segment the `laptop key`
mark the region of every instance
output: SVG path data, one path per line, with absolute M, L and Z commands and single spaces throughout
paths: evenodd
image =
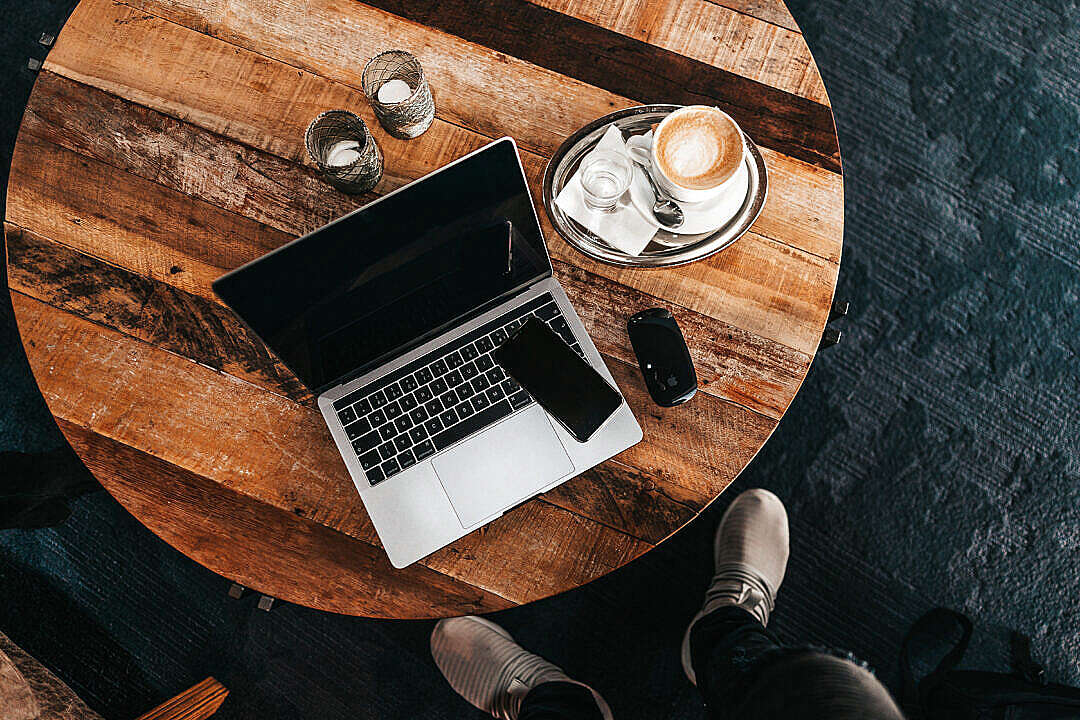
M 373 426 L 379 426 L 383 424 L 386 420 L 386 416 L 383 410 L 377 410 L 370 414 L 368 419 Z
M 413 452 L 418 461 L 435 454 L 435 447 L 430 441 L 426 440 L 418 444 L 413 448 Z
M 549 303 L 536 311 L 536 315 L 541 319 L 547 322 L 560 313 L 555 303 Z
M 402 469 L 412 466 L 416 463 L 416 459 L 411 451 L 407 450 L 398 455 L 397 459 L 399 464 Z
M 475 365 L 480 372 L 485 372 L 493 367 L 493 361 L 489 355 L 483 355 L 475 361 Z
M 480 411 L 486 408 L 490 403 L 488 399 L 485 394 L 482 393 L 475 396 L 471 401 L 473 406 L 476 411 Z
M 443 404 L 437 399 L 433 399 L 424 405 L 427 414 L 431 416 L 435 416 L 443 410 Z
M 433 395 L 440 395 L 448 389 L 448 386 L 444 378 L 439 377 L 430 384 L 430 389 Z
M 403 415 L 395 421 L 395 425 L 399 433 L 402 433 L 409 429 L 414 424 L 408 415 Z
M 358 457 L 359 458 L 362 468 L 366 471 L 380 464 L 381 460 L 382 460 L 377 449 L 372 449 L 372 450 Z
M 449 369 L 444 359 L 439 359 L 430 366 L 432 372 L 437 378 L 447 373 Z
M 366 419 L 362 418 L 351 424 L 345 427 L 346 433 L 349 439 L 353 440 L 370 431 L 371 427 L 369 421 Z
M 512 395 L 521 389 L 521 386 L 512 378 L 507 377 L 501 384 L 505 393 L 508 395 Z
M 387 442 L 379 446 L 378 451 L 383 460 L 387 460 L 392 458 L 397 454 L 397 450 L 393 443 Z
M 495 385 L 488 389 L 485 394 L 490 402 L 495 402 L 504 397 L 506 395 L 500 385 Z
M 481 412 L 474 414 L 460 423 L 449 427 L 442 432 L 431 437 L 431 441 L 438 451 L 442 450 L 506 416 L 513 411 L 507 400 L 503 400 L 490 406 Z
M 428 417 L 428 414 L 423 407 L 417 407 L 408 414 L 414 423 L 419 424 L 425 421 Z
M 449 373 L 444 377 L 447 383 L 451 388 L 455 387 L 463 382 L 462 374 L 456 370 Z
M 453 369 L 457 368 L 464 362 L 460 355 L 456 352 L 453 352 L 445 357 L 444 359 L 448 368 Z
M 459 349 L 459 353 L 465 362 L 475 359 L 479 354 L 473 345 L 469 344 Z
M 431 382 L 434 378 L 434 374 L 430 368 L 423 368 L 414 374 L 414 375 L 419 385 L 423 386 Z
M 386 441 L 390 440 L 398 434 L 396 427 L 393 422 L 388 422 L 379 428 L 380 440 Z
M 368 414 L 372 410 L 371 404 L 368 398 L 364 398 L 353 405 L 353 408 L 358 415 L 361 416 Z
M 500 382 L 504 379 L 505 375 L 501 367 L 497 365 L 485 374 L 491 384 L 496 384 Z
M 402 396 L 403 392 L 397 383 L 392 383 L 383 389 L 383 391 L 388 401 L 397 399 Z
M 465 380 L 469 380 L 477 375 L 479 371 L 474 363 L 470 362 L 462 366 L 460 370 L 461 377 Z
M 342 410 L 338 413 L 339 418 L 342 424 L 347 426 L 355 420 L 357 416 L 353 408 L 349 407 Z
M 430 436 L 439 432 L 443 429 L 443 425 L 438 417 L 432 417 L 423 425 Z
M 475 345 L 477 349 L 480 353 L 485 353 L 490 352 L 493 348 L 493 344 L 491 340 L 487 337 L 483 337 L 476 341 Z
M 514 409 L 518 409 L 527 405 L 531 402 L 531 397 L 523 390 L 520 391 L 509 396 L 508 400 Z
M 388 419 L 392 420 L 398 417 L 403 412 L 399 404 L 395 401 L 385 406 L 384 411 Z
M 458 417 L 453 408 L 447 410 L 438 417 L 444 427 L 450 427 L 458 421 Z
M 507 339 L 507 332 L 503 328 L 499 328 L 490 335 L 494 345 L 498 346 Z
M 458 401 L 457 394 L 452 389 L 440 397 L 440 400 L 444 408 L 452 408 Z
M 458 415 L 463 420 L 473 415 L 475 411 L 472 406 L 467 400 L 458 405 L 456 408 Z
M 418 387 L 418 384 L 412 376 L 407 376 L 399 381 L 399 386 L 404 393 L 410 393 Z
M 366 453 L 377 446 L 379 443 L 379 436 L 377 432 L 372 431 L 354 440 L 352 444 L 355 452 L 359 455 Z
M 457 390 L 457 394 L 460 399 L 464 400 L 472 396 L 476 392 L 471 385 L 467 383 L 460 386 Z
M 480 375 L 472 380 L 471 385 L 475 392 L 480 392 L 486 390 L 490 384 L 485 375 Z
M 412 443 L 411 439 L 406 435 L 400 435 L 394 440 L 394 444 L 398 451 L 401 452 L 411 447 Z
M 398 401 L 403 411 L 407 412 L 417 407 L 418 403 L 414 393 L 405 396 L 400 400 Z
M 374 393 L 368 398 L 373 408 L 379 408 L 386 404 L 387 399 L 383 391 L 381 390 Z
M 422 425 L 418 425 L 408 432 L 413 443 L 418 443 L 422 441 L 427 437 L 427 433 Z
M 380 467 L 374 467 L 366 470 L 365 473 L 370 484 L 374 485 L 385 479 L 385 475 Z
M 433 396 L 431 388 L 424 386 L 426 387 L 420 387 L 413 395 L 419 404 L 424 404 L 431 400 Z
M 399 472 L 400 468 L 396 458 L 391 458 L 382 464 L 381 468 L 384 474 L 388 477 Z

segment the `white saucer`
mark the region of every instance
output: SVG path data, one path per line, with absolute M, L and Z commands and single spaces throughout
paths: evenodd
M 702 202 L 692 203 L 677 201 L 684 214 L 684 224 L 676 229 L 662 228 L 670 232 L 681 235 L 693 235 L 712 232 L 722 227 L 735 217 L 745 203 L 748 186 L 748 172 L 745 162 L 738 169 L 730 187 L 716 197 Z M 635 164 L 630 187 L 630 194 L 636 209 L 651 223 L 659 228 L 663 227 L 654 218 L 652 208 L 655 202 L 655 195 L 645 176 L 646 170 Z

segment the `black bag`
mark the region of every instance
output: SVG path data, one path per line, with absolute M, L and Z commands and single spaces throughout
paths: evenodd
M 1011 636 L 1011 663 L 1014 671 L 1010 674 L 956 669 L 966 650 L 972 634 L 972 623 L 968 618 L 951 610 L 936 607 L 918 620 L 904 639 L 901 655 L 905 703 L 913 716 L 933 720 L 1080 720 L 1080 689 L 1045 682 L 1044 669 L 1031 658 L 1029 638 L 1014 631 Z M 940 644 L 943 636 L 956 635 L 958 630 L 959 636 L 934 670 L 916 680 L 912 665 L 912 645 L 933 640 Z

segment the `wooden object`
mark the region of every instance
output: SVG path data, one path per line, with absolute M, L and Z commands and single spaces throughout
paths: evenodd
M 839 150 L 827 94 L 802 36 L 780 0 L 444 0 L 438 3 L 368 0 L 82 0 L 58 38 L 32 92 L 14 151 L 4 228 L 11 295 L 26 352 L 44 397 L 69 441 L 101 483 L 144 524 L 186 555 L 245 587 L 283 600 L 342 613 L 407 618 L 479 613 L 510 607 L 579 586 L 629 562 L 673 534 L 723 491 L 765 442 L 797 392 L 817 349 L 832 301 L 842 246 L 843 189 Z M 209 284 L 221 274 L 501 135 L 515 136 L 537 201 L 546 160 L 568 133 L 613 109 L 651 102 L 711 103 L 729 112 L 761 146 L 770 174 L 769 200 L 750 233 L 718 255 L 690 266 L 650 271 L 605 266 L 571 250 L 541 217 L 556 271 L 644 429 L 645 441 L 403 571 L 393 571 L 308 391 L 214 298 Z M 371 196 L 356 198 L 337 193 L 317 178 L 303 148 L 304 129 L 315 114 L 335 107 L 364 116 L 385 154 L 386 175 Z M 701 383 L 698 395 L 686 406 L 664 410 L 650 403 L 624 331 L 629 314 L 658 304 L 672 309 L 688 341 Z M 359 87 L 364 60 L 391 46 L 418 53 L 436 97 L 437 119 L 424 136 L 396 141 L 381 130 Z
M 213 715 L 220 707 L 228 694 L 228 690 L 214 678 L 209 677 L 182 693 L 140 716 L 137 720 L 205 720 Z

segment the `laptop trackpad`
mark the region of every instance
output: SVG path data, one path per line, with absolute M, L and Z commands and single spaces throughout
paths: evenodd
M 573 470 L 573 466 L 543 409 L 535 405 L 470 439 L 434 459 L 433 466 L 463 526 L 467 528 L 530 496 Z

